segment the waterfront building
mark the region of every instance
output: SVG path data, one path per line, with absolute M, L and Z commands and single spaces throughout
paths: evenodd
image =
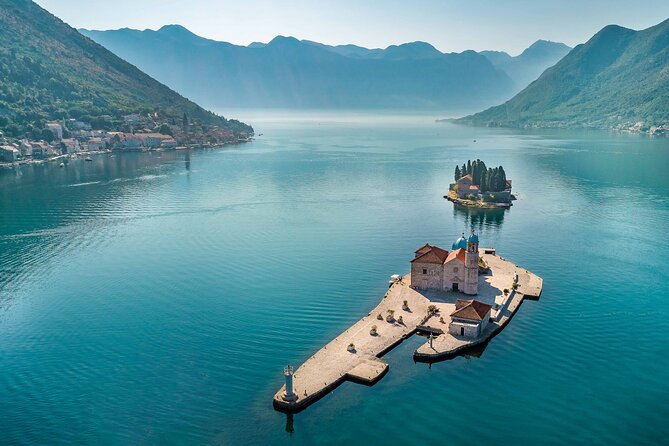
M 456 181 L 456 191 L 459 198 L 465 198 L 469 195 L 479 195 L 481 192 L 479 186 L 474 184 L 472 175 L 467 174 Z
M 17 161 L 20 154 L 19 150 L 12 146 L 6 145 L 2 145 L 4 146 L 0 146 L 0 158 L 5 162 L 13 162 Z
M 63 128 L 61 124 L 57 123 L 47 123 L 47 129 L 51 131 L 52 132 L 54 136 L 54 140 L 59 141 L 63 139 Z
M 477 235 L 472 233 L 467 240 L 463 235 L 453 243 L 451 253 L 439 247 L 426 244 L 414 252 L 415 256 L 411 263 L 411 283 L 413 288 L 428 290 L 444 290 L 461 291 L 469 295 L 476 295 L 478 291 L 478 263 L 479 255 L 478 251 L 479 241 Z
M 66 153 L 68 154 L 75 153 L 79 151 L 80 151 L 80 145 L 78 140 L 73 138 L 66 138 L 68 139 L 63 139 L 61 142 L 61 147 L 64 154 Z
M 451 315 L 451 321 L 449 324 L 449 333 L 453 335 L 471 338 L 476 338 L 480 336 L 487 325 L 489 321 L 492 307 L 489 305 L 477 300 L 471 300 L 457 299 L 455 306 L 455 310 Z

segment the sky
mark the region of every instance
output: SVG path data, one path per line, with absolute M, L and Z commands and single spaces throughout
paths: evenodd
M 428 42 L 443 52 L 459 52 L 469 49 L 480 51 L 485 49 L 502 50 L 515 55 L 538 39 L 560 41 L 572 46 L 584 42 L 605 25 L 616 24 L 634 29 L 643 29 L 669 18 L 669 0 L 549 0 L 289 0 L 281 1 L 259 0 L 36 0 L 39 4 L 75 28 L 104 29 L 132 28 L 137 29 L 157 29 L 166 24 L 180 24 L 202 37 L 244 45 L 254 41 L 267 42 L 277 35 L 292 36 L 328 44 L 352 44 L 373 48 L 420 40 Z

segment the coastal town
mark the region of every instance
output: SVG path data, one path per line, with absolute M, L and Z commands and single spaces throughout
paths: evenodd
M 480 248 L 478 235 L 472 232 L 469 236 L 461 235 L 452 245 L 450 251 L 427 243 L 416 250 L 410 264 L 410 275 L 391 275 L 388 290 L 373 310 L 317 352 L 296 370 L 289 364 L 284 370 L 285 383 L 273 396 L 273 405 L 277 410 L 296 413 L 321 398 L 345 381 L 373 385 L 388 372 L 389 366 L 381 357 L 404 340 L 417 333 L 426 337 L 426 342 L 414 351 L 414 361 L 432 362 L 450 358 L 477 345 L 487 342 L 503 329 L 517 311 L 524 299 L 539 299 L 544 282 L 540 277 L 500 256 L 494 248 Z
M 140 151 L 171 150 L 219 146 L 225 144 L 248 142 L 253 137 L 253 133 L 242 133 L 235 135 L 232 131 L 213 125 L 192 124 L 185 115 L 180 123 L 166 123 L 155 113 L 146 115 L 132 114 L 123 116 L 123 122 L 118 131 L 95 129 L 88 123 L 73 119 L 49 122 L 40 133 L 41 139 L 22 138 L 24 139 L 9 138 L 0 132 L 0 165 L 39 163 L 68 157 L 113 151 Z

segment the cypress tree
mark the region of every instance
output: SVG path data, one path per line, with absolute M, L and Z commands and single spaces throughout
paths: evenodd
M 467 175 L 468 171 L 467 173 L 467 168 L 465 164 L 463 164 L 461 170 L 461 175 L 463 176 Z
M 459 166 L 456 165 L 455 170 L 455 181 L 457 182 L 461 177 L 460 173 L 460 169 Z
M 472 165 L 471 160 L 468 160 L 467 163 L 467 168 L 466 170 L 468 174 L 473 174 Z

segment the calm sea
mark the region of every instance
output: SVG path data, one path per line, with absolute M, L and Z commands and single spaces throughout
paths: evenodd
M 410 444 L 666 444 L 669 437 L 669 276 L 666 259 L 669 252 L 669 140 L 593 131 L 519 131 L 460 127 L 423 117 L 351 115 L 255 115 L 247 117 L 261 135 L 253 143 L 211 150 L 97 156 L 92 163 L 73 159 L 61 170 L 54 164 L 0 170 L 0 443 L 51 444 L 397 445 Z M 412 351 L 424 340 L 414 337 L 386 355 L 391 371 L 374 388 L 347 383 L 293 418 L 272 410 L 271 398 L 282 382 L 283 365 L 300 363 L 373 307 L 385 291 L 389 274 L 407 272 L 413 251 L 426 242 L 448 247 L 461 232 L 476 228 L 483 244 L 545 278 L 541 301 L 525 303 L 505 331 L 476 353 L 431 365 L 412 362 Z M 475 157 L 504 167 L 519 199 L 509 211 L 471 211 L 456 209 L 443 198 L 455 166 Z

